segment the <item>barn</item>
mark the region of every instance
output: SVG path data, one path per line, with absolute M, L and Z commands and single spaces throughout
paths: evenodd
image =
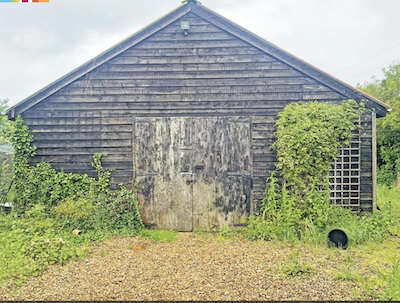
M 205 7 L 197 1 L 189 0 L 176 9 L 92 60 L 9 109 L 8 114 L 10 120 L 21 114 L 33 134 L 37 152 L 31 163 L 49 162 L 57 169 L 78 173 L 94 174 L 91 163 L 93 153 L 105 152 L 104 166 L 112 171 L 112 186 L 122 183 L 136 188 L 143 221 L 148 227 L 186 231 L 229 225 L 243 225 L 262 199 L 267 177 L 275 166 L 276 156 L 270 149 L 277 114 L 290 102 L 316 100 L 335 104 L 349 98 L 366 104 L 367 112 L 360 119 L 360 129 L 354 136 L 350 146 L 343 149 L 331 172 L 331 203 L 362 211 L 373 211 L 376 206 L 376 118 L 385 116 L 388 106 L 333 77 L 244 29 Z

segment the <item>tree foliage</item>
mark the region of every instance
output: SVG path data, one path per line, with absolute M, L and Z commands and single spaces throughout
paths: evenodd
M 373 78 L 371 82 L 366 82 L 358 87 L 367 93 L 385 102 L 391 106 L 391 110 L 386 117 L 377 120 L 377 134 L 378 156 L 378 169 L 379 167 L 378 182 L 391 185 L 400 172 L 400 64 L 398 65 L 393 65 L 383 70 L 384 74 L 384 78 L 380 80 Z
M 11 124 L 8 118 L 5 114 L 5 113 L 8 108 L 8 104 L 9 100 L 7 99 L 0 99 L 0 143 L 6 142 L 10 141 L 7 139 L 9 138 L 8 135 L 10 131 Z

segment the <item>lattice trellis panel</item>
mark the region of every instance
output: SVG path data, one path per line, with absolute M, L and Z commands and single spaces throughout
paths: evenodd
M 330 171 L 330 179 L 331 199 L 332 203 L 342 207 L 357 208 L 361 206 L 361 155 L 361 148 L 360 131 L 358 130 L 353 132 L 353 137 L 349 146 L 340 150 L 340 154 L 336 162 L 332 164 L 332 168 Z M 356 122 L 359 126 L 360 121 Z

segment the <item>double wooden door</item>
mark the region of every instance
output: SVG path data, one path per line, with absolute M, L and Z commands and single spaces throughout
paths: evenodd
M 251 211 L 251 174 L 252 166 L 250 117 L 134 117 L 134 180 L 137 186 L 139 204 L 143 221 L 148 226 L 160 229 L 169 229 L 181 231 L 189 231 L 229 225 L 244 224 Z

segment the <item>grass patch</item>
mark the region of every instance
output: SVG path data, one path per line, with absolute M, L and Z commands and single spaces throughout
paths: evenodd
M 362 278 L 357 274 L 353 272 L 348 271 L 344 271 L 342 272 L 337 272 L 333 277 L 334 280 L 340 280 L 349 281 L 357 283 L 360 283 L 362 280 Z
M 29 276 L 38 276 L 51 265 L 58 264 L 63 265 L 69 260 L 74 260 L 82 258 L 89 254 L 89 246 L 93 239 L 100 239 L 104 236 L 91 233 L 84 234 L 80 236 L 75 236 L 70 232 L 63 230 L 59 230 L 56 226 L 55 220 L 50 218 L 15 218 L 11 215 L 8 216 L 0 216 L 0 286 L 7 283 L 11 283 L 17 285 L 21 285 Z
M 178 232 L 170 230 L 142 230 L 139 235 L 140 237 L 145 238 L 152 240 L 164 242 L 169 242 L 176 241 Z
M 316 270 L 315 267 L 306 262 L 302 261 L 300 256 L 300 252 L 301 251 L 297 250 L 296 251 L 288 255 L 290 261 L 282 266 L 281 265 L 280 272 L 282 276 L 294 277 L 304 275 L 310 275 L 315 274 Z

